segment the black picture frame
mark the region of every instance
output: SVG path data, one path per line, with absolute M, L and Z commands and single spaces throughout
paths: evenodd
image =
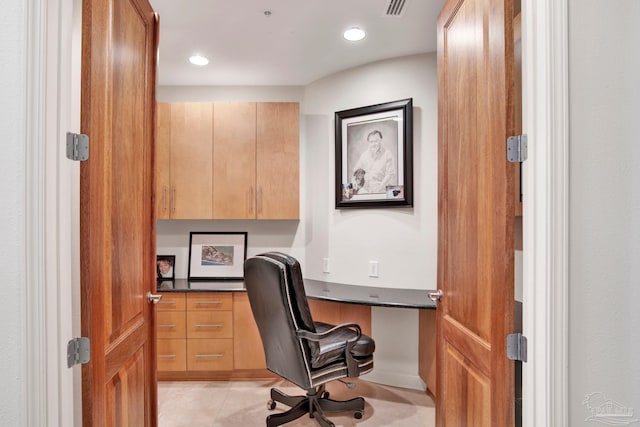
M 335 112 L 335 208 L 413 207 L 413 111 L 412 98 Z M 378 150 L 377 154 L 373 154 L 373 149 Z
M 220 281 L 225 280 L 244 280 L 244 264 L 247 254 L 247 232 L 190 232 L 189 247 L 188 280 Z
M 169 281 L 174 280 L 175 276 L 175 255 L 156 255 L 156 276 L 158 281 Z

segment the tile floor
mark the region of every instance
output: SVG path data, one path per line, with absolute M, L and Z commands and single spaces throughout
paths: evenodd
M 276 387 L 287 394 L 300 395 L 302 390 L 284 381 L 275 380 L 271 381 L 215 381 L 159 382 L 158 393 L 159 427 L 242 427 L 265 426 L 265 417 L 271 413 L 267 408 L 270 387 Z M 330 419 L 338 426 L 379 427 L 435 427 L 435 405 L 431 398 L 424 392 L 387 386 L 356 379 L 356 388 L 350 389 L 336 381 L 327 384 L 327 390 L 331 393 L 331 397 L 340 400 L 360 396 L 364 397 L 366 403 L 364 417 L 359 420 L 353 418 L 353 413 L 340 413 L 328 414 Z M 317 423 L 306 416 L 285 425 L 289 427 L 318 427 Z M 286 410 L 286 406 L 279 404 L 273 412 Z

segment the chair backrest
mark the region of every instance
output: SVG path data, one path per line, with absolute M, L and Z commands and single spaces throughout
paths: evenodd
M 269 370 L 305 389 L 311 388 L 310 369 L 310 347 L 296 336 L 296 331 L 301 328 L 315 333 L 315 329 L 308 305 L 299 263 L 293 257 L 277 252 L 269 252 L 247 259 L 244 265 L 245 285 L 254 317 L 260 333 Z

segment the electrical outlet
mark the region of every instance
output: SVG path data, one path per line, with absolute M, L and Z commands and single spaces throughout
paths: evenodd
M 330 272 L 329 265 L 329 258 L 324 258 L 322 259 L 323 273 L 328 273 Z
M 378 277 L 379 275 L 379 265 L 378 261 L 369 261 L 369 277 Z

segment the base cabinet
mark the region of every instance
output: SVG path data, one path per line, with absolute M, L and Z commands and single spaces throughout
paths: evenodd
M 159 380 L 221 379 L 261 378 L 270 379 L 274 376 L 267 371 L 262 345 L 246 294 L 242 292 L 207 292 L 177 293 L 162 293 L 163 297 L 157 308 L 156 324 L 157 342 L 157 366 Z

